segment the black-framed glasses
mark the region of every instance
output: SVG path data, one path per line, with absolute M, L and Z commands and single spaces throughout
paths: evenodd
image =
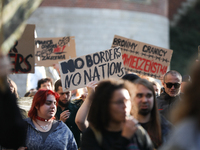
M 179 83 L 173 83 L 167 82 L 169 83 L 165 83 L 167 87 L 168 88 L 172 88 L 173 85 L 175 89 L 179 88 L 181 84 Z

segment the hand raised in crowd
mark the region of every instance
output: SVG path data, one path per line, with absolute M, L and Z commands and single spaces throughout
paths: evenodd
M 64 122 L 69 118 L 70 114 L 69 110 L 65 110 L 67 111 L 63 111 L 60 115 L 60 120 Z
M 87 89 L 88 93 L 86 98 L 84 102 L 80 108 L 79 109 L 76 115 L 75 121 L 78 127 L 81 131 L 85 130 L 89 125 L 88 121 L 87 120 L 87 116 L 92 102 L 90 97 L 94 92 L 98 82 L 94 81 L 90 82 L 87 85 Z
M 133 136 L 137 129 L 137 120 L 136 120 L 132 117 L 128 118 L 127 118 L 124 124 L 122 131 L 122 136 L 128 139 L 130 139 L 132 136 L 133 138 Z
M 88 83 L 86 87 L 87 87 L 87 93 L 82 94 L 80 98 L 84 100 L 85 100 L 87 96 L 93 94 L 95 90 L 96 85 L 97 87 L 98 82 L 94 81 L 92 81 Z
M 88 95 L 89 95 L 93 94 L 95 90 L 95 86 L 96 87 L 98 82 L 96 81 L 91 81 L 93 82 L 89 82 L 87 85 L 87 87 Z

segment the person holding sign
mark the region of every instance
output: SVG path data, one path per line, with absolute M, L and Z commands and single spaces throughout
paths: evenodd
M 61 80 L 60 79 L 55 82 L 55 92 L 57 92 L 60 96 L 58 103 L 57 110 L 56 114 L 55 115 L 56 119 L 59 120 L 63 121 L 69 128 L 72 132 L 75 138 L 76 142 L 79 148 L 80 144 L 80 134 L 81 132 L 77 126 L 75 122 L 75 117 L 77 112 L 79 108 L 83 102 L 83 100 L 82 99 L 78 99 L 71 101 L 71 91 L 63 92 Z
M 141 150 L 154 150 L 150 139 L 148 135 L 142 127 L 138 125 L 136 120 L 132 117 L 126 118 L 126 104 L 131 102 L 130 93 L 129 95 L 130 88 L 134 90 L 134 87 L 128 87 L 132 85 L 122 80 L 114 80 L 108 79 L 110 80 L 104 80 L 99 83 L 91 97 L 91 101 L 92 101 L 88 116 L 89 126 L 83 134 L 82 139 L 81 150 L 110 150 L 108 149 L 117 150 L 126 150 L 130 149 Z
M 28 114 L 29 118 L 25 120 L 27 124 L 27 135 L 26 140 L 25 147 L 21 147 L 17 150 L 23 150 L 27 149 L 27 148 L 31 150 L 35 149 L 40 150 L 76 150 L 77 146 L 74 138 L 72 133 L 66 125 L 61 121 L 54 120 L 54 116 L 56 112 L 56 108 L 57 102 L 59 99 L 59 95 L 50 90 L 39 90 L 34 96 L 31 108 Z
M 87 85 L 88 96 L 87 94 L 86 98 L 81 106 L 78 111 L 76 115 L 75 121 L 78 127 L 81 131 L 83 131 L 89 126 L 89 122 L 87 120 L 87 116 L 92 102 L 91 98 L 91 94 L 92 96 L 95 90 L 96 85 L 97 87 L 97 82 L 95 81 L 91 81 L 93 82 L 89 82 Z

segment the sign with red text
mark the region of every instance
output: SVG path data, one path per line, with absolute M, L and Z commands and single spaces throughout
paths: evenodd
M 122 57 L 124 66 L 126 71 L 129 71 L 148 76 L 158 79 L 159 79 L 161 75 L 165 74 L 170 63 L 173 51 L 172 50 L 163 48 L 156 46 L 150 44 L 144 43 L 130 39 L 123 37 L 115 35 L 113 40 L 112 47 L 120 46 L 122 53 Z
M 57 64 L 60 61 L 76 57 L 75 41 L 75 37 L 73 35 L 72 37 L 68 37 L 52 38 L 36 38 L 35 41 L 35 60 L 36 66 L 44 66 L 46 67 L 53 66 L 53 64 Z
M 35 25 L 28 25 L 30 24 L 26 25 L 25 29 L 20 39 L 14 43 L 14 45 L 10 50 L 8 54 L 8 57 L 9 55 L 11 61 L 12 73 L 20 74 L 25 73 L 34 73 L 35 60 L 34 55 L 34 35 Z
M 115 48 L 110 49 L 79 57 L 59 62 L 60 71 L 63 90 L 64 91 L 68 91 L 84 87 L 86 86 L 86 84 L 92 81 L 99 81 L 106 78 L 122 78 L 122 76 L 126 74 L 125 73 L 124 66 L 122 60 L 122 55 L 121 51 L 119 47 L 115 47 Z

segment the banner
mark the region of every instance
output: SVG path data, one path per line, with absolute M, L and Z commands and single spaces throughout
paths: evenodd
M 11 61 L 12 73 L 20 74 L 21 73 L 34 73 L 35 60 L 34 55 L 34 35 L 35 25 L 27 25 L 21 37 L 18 41 L 16 41 L 14 46 L 10 49 L 8 56 L 10 57 Z
M 122 78 L 123 75 L 125 75 L 124 67 L 123 65 L 121 52 L 120 47 L 117 47 L 103 51 L 98 52 L 80 57 L 75 58 L 59 62 L 60 71 L 61 75 L 61 79 L 63 90 L 64 91 L 68 91 L 84 87 L 91 81 L 99 81 L 106 78 Z
M 165 74 L 170 63 L 173 51 L 172 50 L 159 47 L 145 43 L 144 43 L 130 39 L 115 35 L 113 40 L 112 47 L 120 46 L 122 53 L 122 57 L 124 66 L 126 71 L 129 71 L 137 73 L 143 75 L 149 76 L 154 78 L 159 79 L 161 75 Z
M 60 61 L 76 57 L 75 41 L 75 37 L 73 36 L 74 37 L 69 37 L 51 38 L 36 38 L 35 43 L 35 60 L 36 66 L 44 66 L 46 67 L 53 66 L 53 64 L 57 64 Z

